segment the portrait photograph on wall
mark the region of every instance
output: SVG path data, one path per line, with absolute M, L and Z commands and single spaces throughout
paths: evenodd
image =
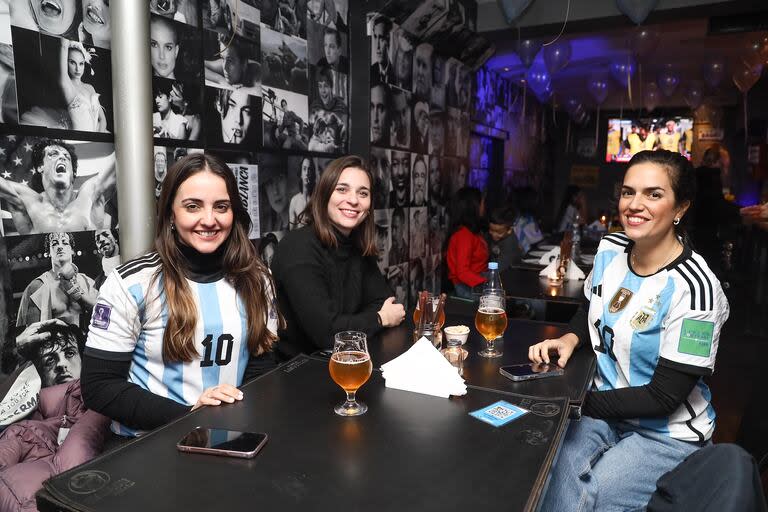
M 348 85 L 347 75 L 334 70 L 328 66 L 310 66 L 310 85 L 311 89 L 309 110 L 310 114 L 309 125 L 311 132 L 309 146 L 310 151 L 333 153 L 344 153 L 347 145 L 348 108 L 347 103 Z
M 373 187 L 373 203 L 375 208 L 389 208 L 389 197 L 391 189 L 391 154 L 389 149 L 372 146 L 369 159 L 369 163 L 374 180 Z
M 307 53 L 307 41 L 286 35 L 264 27 L 261 33 L 262 71 L 262 86 L 284 90 L 303 95 L 307 95 L 309 91 Z
M 195 27 L 154 14 L 150 18 L 150 60 L 153 76 L 197 84 L 200 80 L 202 59 L 199 30 Z
M 348 0 L 307 0 L 307 17 L 310 22 L 342 31 L 347 31 L 348 23 Z
M 295 194 L 290 197 L 289 208 L 289 230 L 299 229 L 303 225 L 299 217 L 306 207 L 313 193 L 320 176 L 319 170 L 313 158 L 309 156 L 288 156 L 286 161 L 289 174 L 293 174 L 299 185 L 299 189 Z
M 262 125 L 258 117 L 261 110 L 261 98 L 247 93 L 247 89 L 221 89 L 213 87 L 205 87 L 206 135 L 206 143 L 210 146 L 232 145 L 250 149 L 256 147 L 262 139 L 261 132 Z
M 205 29 L 212 30 L 228 35 L 235 34 L 253 40 L 258 40 L 261 16 L 258 7 L 258 0 L 207 0 L 201 2 L 203 26 Z
M 155 139 L 165 139 L 188 140 L 194 141 L 201 140 L 202 135 L 200 87 L 198 85 L 156 77 L 153 77 L 153 113 L 152 117 L 153 127 L 153 135 Z
M 411 178 L 410 179 L 411 169 L 411 153 L 398 150 L 391 150 L 391 178 L 392 188 L 389 199 L 389 208 L 400 207 L 407 207 L 410 202 L 410 195 L 409 191 Z
M 409 255 L 409 208 L 396 207 L 392 209 L 390 221 L 391 238 L 390 249 L 388 255 L 388 262 L 390 266 L 407 262 Z
M 261 56 L 259 40 L 252 40 L 237 36 L 231 36 L 212 31 L 203 31 L 204 41 L 204 67 L 205 85 L 219 88 L 234 89 L 245 89 L 248 95 L 261 96 Z
M 160 16 L 197 27 L 198 25 L 198 0 L 149 0 L 149 8 L 151 13 Z
M 111 75 L 111 56 L 108 50 L 57 37 L 50 36 L 13 26 L 12 33 L 15 46 L 28 49 L 23 56 L 17 55 L 15 59 L 15 73 L 20 124 L 75 131 L 108 133 L 113 131 Z
M 307 2 L 296 0 L 283 0 L 281 1 L 270 1 L 261 3 L 261 23 L 276 31 L 291 36 L 295 36 L 306 40 L 307 12 Z
M 389 121 L 390 146 L 403 149 L 412 149 L 412 112 L 411 93 L 405 90 L 396 88 L 391 88 L 391 108 L 388 115 Z
M 375 237 L 377 252 L 377 265 L 383 274 L 388 266 L 388 253 L 391 245 L 390 236 L 390 221 L 391 211 L 388 209 L 377 209 L 374 211 Z
M 89 142 L 8 135 L 0 138 L 0 215 L 5 236 L 65 231 L 80 231 L 114 227 L 117 223 L 117 207 L 114 145 L 110 143 Z M 14 202 L 9 201 L 10 197 L 4 190 L 11 191 L 14 196 Z
M 264 237 L 265 233 L 276 232 L 283 232 L 290 229 L 290 200 L 300 191 L 298 175 L 288 171 L 288 164 L 286 155 L 270 154 L 259 154 L 258 182 L 260 197 L 260 236 Z
M 327 66 L 337 71 L 345 73 L 349 72 L 349 55 L 347 34 L 339 30 L 310 21 L 308 24 L 307 35 L 307 39 L 309 55 L 309 61 L 312 65 L 321 66 Z
M 265 147 L 298 150 L 307 150 L 309 141 L 308 117 L 308 97 L 294 92 L 264 87 L 262 112 L 263 122 L 263 143 Z

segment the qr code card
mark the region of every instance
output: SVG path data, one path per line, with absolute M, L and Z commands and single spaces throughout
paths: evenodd
M 529 411 L 520 407 L 511 404 L 502 400 L 481 409 L 468 413 L 473 417 L 497 427 L 502 426 L 528 413 Z

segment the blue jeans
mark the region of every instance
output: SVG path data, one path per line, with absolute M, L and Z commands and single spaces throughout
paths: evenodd
M 621 422 L 610 422 L 585 416 L 581 420 L 572 422 L 569 426 L 557 461 L 552 470 L 550 483 L 540 507 L 541 511 L 563 512 L 568 511 L 613 511 L 644 510 L 661 476 L 674 468 L 690 454 L 698 449 L 700 445 L 673 439 L 666 435 Z

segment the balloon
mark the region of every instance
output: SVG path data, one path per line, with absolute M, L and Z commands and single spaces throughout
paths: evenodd
M 752 66 L 761 65 L 765 63 L 768 58 L 768 38 L 759 38 L 757 39 L 750 40 L 746 46 L 746 51 L 743 60 L 747 65 Z
M 564 109 L 565 109 L 567 113 L 573 117 L 576 112 L 580 109 L 583 109 L 583 106 L 579 100 L 571 97 L 566 100 L 564 105 Z
M 745 94 L 755 85 L 760 78 L 761 77 L 763 65 L 749 66 L 743 63 L 739 65 L 737 65 L 732 77 L 734 83 L 740 91 Z
M 640 57 L 646 57 L 655 50 L 659 43 L 659 32 L 655 29 L 648 27 L 638 27 L 634 33 L 630 42 L 630 46 L 634 54 Z
M 508 23 L 510 24 L 522 14 L 529 6 L 533 0 L 498 0 L 498 3 L 503 12 Z
M 636 64 L 635 59 L 630 55 L 617 58 L 611 63 L 609 68 L 612 76 L 619 84 L 626 88 L 631 78 L 634 74 L 636 69 Z
M 713 59 L 704 64 L 703 69 L 703 76 L 706 83 L 712 90 L 718 87 L 726 75 L 726 66 L 724 61 L 720 59 Z
M 541 47 L 541 43 L 530 39 L 519 40 L 517 44 L 516 52 L 520 58 L 521 61 L 526 68 L 530 68 Z
M 610 91 L 609 88 L 610 86 L 607 75 L 601 73 L 590 75 L 587 84 L 587 88 L 590 94 L 597 104 L 600 105 L 605 101 Z
M 658 3 L 658 0 L 616 0 L 616 5 L 621 12 L 627 16 L 635 23 L 639 25 L 645 20 L 651 11 L 655 8 Z
M 551 75 L 564 68 L 568 63 L 570 59 L 572 51 L 570 41 L 559 41 L 543 48 L 543 56 L 546 67 Z
M 644 87 L 643 96 L 643 103 L 645 107 L 648 112 L 652 112 L 658 105 L 660 100 L 660 94 L 656 83 L 650 82 Z
M 692 110 L 696 110 L 702 103 L 704 94 L 701 85 L 698 81 L 695 81 L 690 83 L 683 93 L 683 96 L 686 103 Z
M 531 89 L 542 102 L 544 102 L 552 96 L 551 77 L 545 68 L 539 64 L 529 69 L 526 74 L 526 79 Z M 547 98 L 545 100 L 541 100 L 542 96 Z
M 676 70 L 671 66 L 667 64 L 657 77 L 657 81 L 659 89 L 665 97 L 671 97 L 675 91 L 680 82 L 680 77 Z

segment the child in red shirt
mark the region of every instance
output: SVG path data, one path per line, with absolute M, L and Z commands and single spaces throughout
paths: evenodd
M 486 279 L 482 273 L 487 269 L 488 259 L 488 247 L 481 233 L 483 209 L 482 195 L 479 189 L 471 187 L 464 187 L 457 191 L 451 203 L 452 211 L 451 217 L 452 225 L 451 234 L 447 245 L 446 261 L 448 269 L 448 276 L 455 288 L 455 294 L 460 297 L 471 299 L 480 292 L 480 288 Z

